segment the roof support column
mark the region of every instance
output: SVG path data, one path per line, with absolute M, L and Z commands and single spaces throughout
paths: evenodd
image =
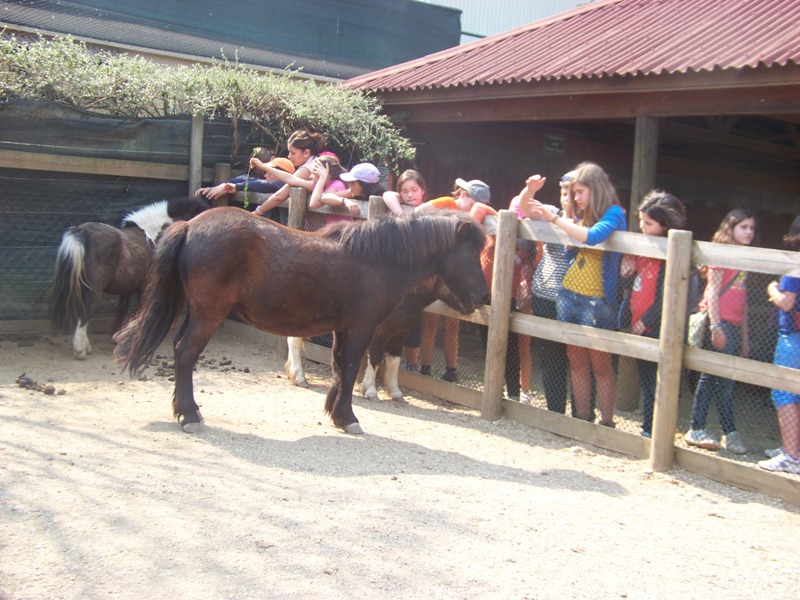
M 655 117 L 641 116 L 636 117 L 630 204 L 628 212 L 629 230 L 638 232 L 638 217 L 637 208 L 643 196 L 655 187 L 658 149 L 658 131 L 659 119 Z

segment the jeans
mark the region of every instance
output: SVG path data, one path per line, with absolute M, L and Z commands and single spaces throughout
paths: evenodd
M 548 410 L 564 414 L 566 409 L 568 362 L 565 345 L 559 342 L 537 338 L 534 342 L 538 353 L 545 396 Z M 557 318 L 555 301 L 542 298 L 534 295 L 532 299 L 534 315 L 555 320 Z
M 636 363 L 639 379 L 641 393 L 643 414 L 642 431 L 651 435 L 653 418 L 658 365 L 654 362 L 638 359 Z
M 699 380 L 695 394 L 692 416 L 691 429 L 695 430 L 706 429 L 706 422 L 711 402 L 715 399 L 720 418 L 722 432 L 726 435 L 736 430 L 734 419 L 733 402 L 736 381 L 729 379 L 702 373 Z M 726 346 L 720 351 L 715 349 L 711 342 L 711 327 L 707 328 L 703 345 L 704 349 L 731 355 L 738 355 L 741 350 L 741 332 L 740 327 L 725 321 L 721 322 L 726 338 Z

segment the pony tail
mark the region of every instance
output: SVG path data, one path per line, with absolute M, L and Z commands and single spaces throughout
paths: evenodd
M 70 329 L 74 323 L 81 318 L 84 303 L 91 292 L 91 288 L 86 278 L 85 267 L 85 258 L 88 242 L 88 238 L 83 230 L 77 227 L 72 227 L 65 232 L 57 252 L 54 273 L 54 278 L 50 296 L 50 301 L 53 317 L 53 324 L 56 331 Z
M 147 283 L 138 309 L 134 317 L 113 338 L 117 344 L 114 354 L 123 371 L 127 370 L 133 375 L 149 362 L 179 316 L 185 300 L 184 291 L 179 276 L 179 257 L 187 236 L 188 222 L 180 221 L 170 226 L 164 233 L 156 246 L 154 258 L 148 273 Z

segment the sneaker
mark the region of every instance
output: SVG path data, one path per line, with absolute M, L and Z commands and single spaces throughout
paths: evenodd
M 736 430 L 722 437 L 722 447 L 732 453 L 741 455 L 747 453 L 747 448 L 743 443 L 740 435 Z
M 457 381 L 457 370 L 454 368 L 446 367 L 444 374 L 440 377 L 444 381 L 453 383 Z
M 712 436 L 702 429 L 700 430 L 691 430 L 685 434 L 684 439 L 689 445 L 711 450 L 719 450 L 719 442 Z
M 532 396 L 531 393 L 524 390 L 520 392 L 520 402 L 523 404 L 531 404 L 532 400 Z
M 431 376 L 431 366 L 429 365 L 422 365 L 420 368 L 420 374 L 423 375 L 427 376 Z
M 800 474 L 800 458 L 796 459 L 793 458 L 784 452 L 781 452 L 780 454 L 768 460 L 757 462 L 760 468 L 770 471 Z
M 420 368 L 417 364 L 409 363 L 405 361 L 404 360 L 401 364 L 401 368 L 402 368 L 407 371 L 412 372 L 419 372 Z
M 784 453 L 784 451 L 782 447 L 778 447 L 780 448 L 766 449 L 765 448 L 764 454 L 769 458 L 774 458 Z

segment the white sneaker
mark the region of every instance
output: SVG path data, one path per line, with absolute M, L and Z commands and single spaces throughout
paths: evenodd
M 758 462 L 759 467 L 768 471 L 792 473 L 793 474 L 800 474 L 800 458 L 796 459 L 793 458 L 784 452 L 781 452 L 780 454 L 768 460 Z
M 711 450 L 719 450 L 719 442 L 705 430 L 691 430 L 685 434 L 684 439 L 689 445 Z
M 766 449 L 765 448 L 764 454 L 769 458 L 774 458 L 779 455 L 784 453 L 784 451 L 782 447 L 778 447 L 780 448 Z
M 722 447 L 731 453 L 742 455 L 747 453 L 747 448 L 743 443 L 740 435 L 736 430 L 722 437 Z
M 523 390 L 520 393 L 520 402 L 523 404 L 531 404 L 532 398 L 531 392 L 527 392 Z

